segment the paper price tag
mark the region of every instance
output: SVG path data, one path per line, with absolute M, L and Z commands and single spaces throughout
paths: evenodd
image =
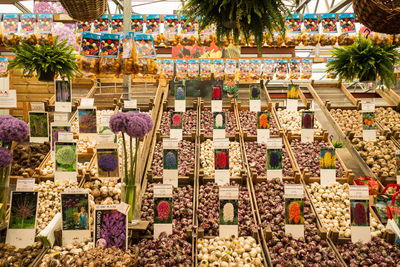
M 236 186 L 221 186 L 219 189 L 219 199 L 236 200 L 238 200 L 239 196 L 239 188 Z
M 172 197 L 172 189 L 173 191 L 172 185 L 162 184 L 156 184 L 158 185 L 154 185 L 153 188 L 154 193 L 153 194 L 154 198 L 167 198 Z
M 371 103 L 370 102 L 366 103 L 362 103 L 362 112 L 375 112 L 375 103 Z
M 255 112 L 260 112 L 261 110 L 261 100 L 249 100 L 250 102 L 250 111 Z
M 10 109 L 0 109 L 0 115 L 10 115 L 9 110 Z
M 230 143 L 228 138 L 218 138 L 213 140 L 214 149 L 229 149 L 229 143 Z
M 64 191 L 64 193 L 73 194 L 80 194 L 85 193 L 85 189 L 83 188 L 65 188 Z
M 73 140 L 73 133 L 69 132 L 59 132 L 58 135 L 58 142 L 72 142 Z
M 68 113 L 56 113 L 58 112 L 54 113 L 54 121 L 57 122 L 68 122 Z
M 282 143 L 282 138 L 268 138 L 266 142 L 268 148 L 271 149 L 278 149 L 282 148 L 283 144 Z
M 93 107 L 94 103 L 94 98 L 82 98 L 81 101 L 80 106 L 83 107 Z
M 298 107 L 298 99 L 287 99 L 287 103 L 286 107 L 288 111 L 297 111 Z
M 3 90 L 3 92 L 0 88 L 0 108 L 15 108 L 17 107 L 17 103 L 16 90 Z
M 108 125 L 110 120 L 111 115 L 105 114 L 101 116 L 101 120 L 100 122 L 101 124 L 105 124 Z
M 222 112 L 222 100 L 211 100 L 211 111 L 214 112 Z
M 126 215 L 128 214 L 130 207 L 130 205 L 124 202 L 122 202 L 117 206 L 117 210 L 123 214 Z
M 37 111 L 41 112 L 45 111 L 44 103 L 42 102 L 31 102 L 31 111 Z
M 238 236 L 238 208 L 239 188 L 236 186 L 220 186 L 219 189 L 219 202 L 220 207 L 219 216 L 220 223 L 219 230 L 219 237 L 229 237 L 233 235 Z
M 124 108 L 132 108 L 136 109 L 137 107 L 137 100 L 135 99 L 131 99 L 133 100 L 125 100 L 124 103 Z
M 21 179 L 17 179 L 16 191 L 34 191 L 35 179 L 33 178 L 19 178 Z
M 163 138 L 163 149 L 178 149 L 179 140 L 175 138 Z
M 349 195 L 350 199 L 369 199 L 369 190 L 368 186 L 358 185 L 350 185 L 349 188 Z
M 114 143 L 115 139 L 115 135 L 113 134 L 98 134 L 97 137 L 98 144 L 105 143 Z
M 285 184 L 284 187 L 284 198 L 303 198 L 304 196 L 304 190 L 303 185 L 299 184 Z

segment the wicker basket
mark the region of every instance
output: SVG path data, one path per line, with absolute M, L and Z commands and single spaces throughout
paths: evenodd
M 107 0 L 59 0 L 64 8 L 73 19 L 83 21 L 95 20 L 105 14 L 107 6 Z
M 400 33 L 400 0 L 353 0 L 353 8 L 356 15 L 360 23 L 361 23 L 372 30 L 376 32 L 391 34 L 395 34 Z

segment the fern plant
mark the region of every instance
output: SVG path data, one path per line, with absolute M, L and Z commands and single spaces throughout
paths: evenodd
M 333 73 L 340 81 L 344 80 L 348 82 L 351 82 L 357 79 L 361 81 L 378 81 L 378 84 L 383 84 L 389 88 L 396 83 L 396 79 L 394 72 L 394 68 L 395 58 L 399 56 L 397 49 L 400 45 L 378 45 L 373 43 L 371 39 L 358 36 L 354 44 L 350 46 L 340 47 L 335 47 L 332 53 L 333 60 L 327 63 L 327 73 Z
M 254 36 L 258 48 L 260 49 L 263 44 L 263 36 L 264 32 L 272 32 L 277 30 L 284 34 L 285 20 L 285 15 L 290 13 L 288 9 L 285 5 L 282 0 L 189 0 L 187 4 L 183 7 L 183 12 L 189 16 L 189 21 L 193 21 L 199 16 L 199 29 L 200 31 L 211 25 L 215 25 L 216 29 L 217 41 L 221 42 L 224 36 L 228 38 L 233 35 L 235 41 L 238 42 L 241 33 L 245 38 L 247 43 L 250 36 Z
M 78 67 L 76 63 L 76 58 L 73 46 L 67 44 L 67 40 L 58 43 L 58 37 L 57 37 L 52 45 L 45 45 L 39 44 L 35 45 L 31 45 L 26 41 L 22 41 L 20 45 L 11 46 L 10 48 L 15 54 L 15 58 L 8 66 L 8 70 L 13 69 L 21 69 L 24 76 L 32 76 L 35 72 L 39 80 L 48 81 L 53 80 L 55 75 L 72 79 L 75 74 L 78 70 Z

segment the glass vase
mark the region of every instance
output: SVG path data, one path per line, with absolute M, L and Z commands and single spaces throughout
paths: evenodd
M 131 225 L 135 225 L 139 223 L 140 223 L 141 219 L 140 214 L 140 205 L 138 205 L 137 200 L 137 186 L 135 185 L 129 185 L 129 184 L 124 187 L 124 199 L 125 203 L 129 204 L 131 208 L 129 209 L 128 216 L 128 224 Z
M 4 185 L 0 185 L 0 221 L 0 225 L 4 223 L 6 223 L 6 213 L 7 209 L 8 193 L 8 185 L 6 184 Z

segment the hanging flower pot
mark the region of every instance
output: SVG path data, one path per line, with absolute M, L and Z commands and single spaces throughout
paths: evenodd
M 73 19 L 81 21 L 88 21 L 97 19 L 105 14 L 107 7 L 107 0 L 60 0 L 60 2 L 64 8 Z
M 42 72 L 39 78 L 38 79 L 39 81 L 46 82 L 50 82 L 54 81 L 55 72 L 54 72 L 50 70 L 46 71 L 48 72 Z

